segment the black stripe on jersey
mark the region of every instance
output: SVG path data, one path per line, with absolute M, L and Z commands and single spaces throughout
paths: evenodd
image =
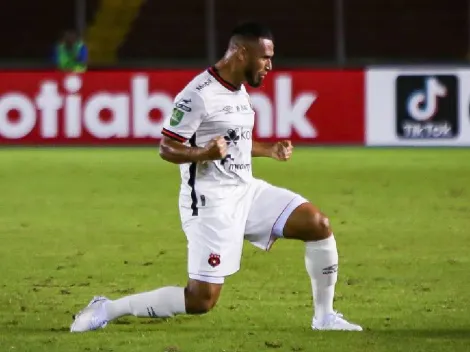
M 197 164 L 194 162 L 190 164 L 189 171 L 189 177 L 188 184 L 191 188 L 191 196 L 192 202 L 191 206 L 192 212 L 192 216 L 198 216 L 197 199 L 195 188 L 196 170 Z M 196 147 L 196 134 L 192 134 L 194 135 L 189 139 L 190 146 L 192 147 Z
M 185 137 L 181 136 L 180 135 L 176 133 L 171 131 L 164 128 L 162 130 L 162 134 L 166 136 L 176 140 L 180 142 L 185 142 L 187 139 Z
M 240 89 L 231 83 L 222 78 L 218 72 L 217 68 L 215 66 L 211 66 L 208 70 L 209 73 L 222 85 L 226 88 L 231 91 L 236 91 Z

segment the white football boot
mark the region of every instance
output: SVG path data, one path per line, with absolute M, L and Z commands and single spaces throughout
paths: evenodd
M 104 328 L 108 322 L 105 307 L 105 303 L 109 301 L 109 299 L 105 297 L 99 296 L 95 296 L 85 308 L 76 315 L 70 329 L 71 332 L 82 332 Z
M 344 319 L 342 314 L 335 312 L 325 316 L 321 321 L 317 320 L 314 316 L 312 323 L 312 330 L 326 330 L 347 331 L 361 331 L 363 330 L 361 326 L 349 322 Z

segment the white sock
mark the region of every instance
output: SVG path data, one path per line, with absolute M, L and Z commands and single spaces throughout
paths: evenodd
M 153 291 L 127 296 L 116 300 L 107 302 L 105 306 L 107 317 L 109 321 L 125 315 L 133 315 L 137 317 L 170 317 L 179 314 L 186 314 L 184 288 L 182 287 L 164 287 Z
M 323 240 L 311 242 L 306 242 L 305 263 L 307 271 L 311 279 L 314 305 L 315 318 L 321 321 L 328 314 L 333 313 L 333 305 L 335 286 L 337 280 L 338 258 L 338 254 L 335 239 L 333 235 Z

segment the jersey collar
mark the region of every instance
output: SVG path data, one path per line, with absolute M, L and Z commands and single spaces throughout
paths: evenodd
M 222 85 L 229 90 L 233 92 L 237 91 L 240 89 L 238 88 L 229 82 L 223 79 L 218 72 L 217 68 L 215 66 L 211 66 L 208 70 L 209 74 L 210 74 Z

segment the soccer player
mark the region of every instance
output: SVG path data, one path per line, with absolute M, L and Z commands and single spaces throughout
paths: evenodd
M 203 314 L 211 310 L 218 300 L 225 278 L 239 271 L 244 239 L 264 250 L 269 250 L 274 242 L 280 238 L 301 240 L 305 242 L 305 266 L 311 281 L 314 309 L 311 327 L 315 330 L 338 330 L 361 331 L 361 327 L 345 320 L 333 307 L 335 284 L 337 280 L 338 258 L 336 243 L 328 218 L 315 206 L 303 197 L 289 190 L 277 187 L 252 176 L 252 157 L 268 157 L 284 162 L 290 158 L 293 148 L 289 140 L 270 144 L 256 142 L 252 138 L 255 114 L 244 86 L 245 82 L 252 87 L 259 87 L 272 68 L 272 59 L 274 52 L 273 38 L 268 28 L 256 23 L 244 23 L 234 29 L 225 55 L 219 62 L 193 78 L 175 98 L 173 113 L 165 120 L 159 155 L 166 161 L 180 165 L 182 182 L 180 190 L 179 207 L 182 226 L 188 241 L 187 264 L 189 278 L 186 287 L 166 287 L 113 300 L 96 295 L 86 308 L 77 314 L 71 328 L 71 332 L 82 332 L 105 327 L 109 321 L 128 315 L 140 317 L 169 317 L 181 314 Z

